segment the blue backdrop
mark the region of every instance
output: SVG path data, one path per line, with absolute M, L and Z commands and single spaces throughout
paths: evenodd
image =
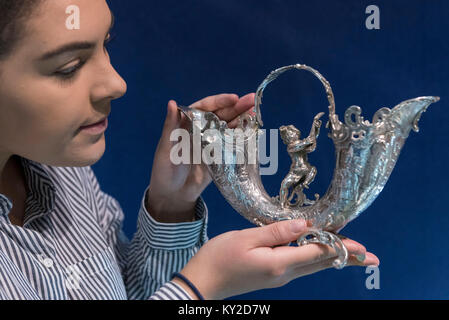
M 334 91 L 339 117 L 351 105 L 360 105 L 367 120 L 381 107 L 391 107 L 404 100 L 424 95 L 437 95 L 442 98 L 421 117 L 419 134 L 411 132 L 386 187 L 373 204 L 358 218 L 343 229 L 342 234 L 359 241 L 380 258 L 380 290 L 368 290 L 365 286 L 365 268 L 349 267 L 339 271 L 331 269 L 298 279 L 281 288 L 258 291 L 235 297 L 253 299 L 334 299 L 449 298 L 449 251 L 448 172 L 447 167 L 449 128 L 448 94 L 449 18 L 449 1 L 322 1 L 271 0 L 181 1 L 110 0 L 109 4 L 116 17 L 115 40 L 111 43 L 110 52 L 113 64 L 128 83 L 128 93 L 121 99 L 113 102 L 109 128 L 106 133 L 107 148 L 104 157 L 93 166 L 103 190 L 117 198 L 126 214 L 125 231 L 131 237 L 135 230 L 137 215 L 144 189 L 148 185 L 154 152 L 162 128 L 168 100 L 172 98 L 182 104 L 189 104 L 205 96 L 226 92 L 241 95 L 254 91 L 270 71 L 281 66 L 302 62 L 317 69 L 330 81 Z M 277 128 L 281 125 L 292 124 L 308 132 L 313 116 L 320 111 L 327 111 L 327 101 L 320 82 L 307 72 L 291 71 L 283 75 L 266 90 L 262 110 L 265 128 Z M 212 183 L 203 194 L 209 209 L 209 238 L 227 231 L 252 226 L 229 206 Z M 318 174 L 308 194 L 325 192 L 332 176 L 334 157 L 332 142 L 323 131 L 318 140 L 318 149 L 308 158 L 318 169 Z M 264 184 L 271 195 L 275 195 L 290 164 L 289 156 L 281 151 L 277 175 L 263 177 Z M 366 6 L 376 4 L 380 10 L 380 30 L 368 30 L 365 26 Z

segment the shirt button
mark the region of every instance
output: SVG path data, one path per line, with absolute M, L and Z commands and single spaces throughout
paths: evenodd
M 44 266 L 48 268 L 51 268 L 53 265 L 53 260 L 49 258 L 45 258 L 43 261 Z

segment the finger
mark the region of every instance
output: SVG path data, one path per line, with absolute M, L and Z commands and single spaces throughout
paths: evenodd
M 365 260 L 363 262 L 358 259 L 355 255 L 350 255 L 347 262 L 346 266 L 371 266 L 373 265 L 378 266 L 380 262 L 378 258 L 373 254 L 367 251 Z M 335 260 L 335 258 L 330 258 L 326 260 L 318 263 L 317 263 L 313 266 L 314 265 L 309 265 L 304 268 L 305 270 L 309 270 L 315 268 L 319 269 L 316 271 L 325 270 L 323 269 L 334 268 L 333 263 Z M 297 266 L 297 270 L 301 270 L 301 266 Z
M 238 116 L 232 120 L 228 122 L 228 128 L 232 128 L 230 129 L 236 128 L 239 124 L 240 119 Z M 255 118 L 256 114 L 253 110 L 254 105 L 253 104 L 246 112 L 247 114 Z
M 220 119 L 228 122 L 231 121 L 237 117 L 241 114 L 247 111 L 253 107 L 254 103 L 255 93 L 250 93 L 240 98 L 236 104 L 217 110 L 215 113 Z
M 360 256 L 353 255 L 352 264 L 350 265 L 364 266 L 368 266 L 373 265 L 378 266 L 380 263 L 380 261 L 378 257 L 372 253 L 370 252 L 366 252 L 364 256 L 360 260 Z
M 237 117 L 227 123 L 228 128 L 232 129 L 236 128 L 239 124 L 239 118 Z
M 323 261 L 316 263 L 304 266 L 300 265 L 301 266 L 295 266 L 292 270 L 293 278 L 297 278 L 303 276 L 315 273 L 330 268 L 334 268 L 333 263 L 335 260 L 335 258 L 330 258 Z M 379 266 L 379 260 L 374 254 L 367 252 L 366 254 L 366 258 L 362 263 L 353 255 L 349 256 L 348 259 L 347 266 L 369 266 L 374 265 Z
M 161 148 L 171 148 L 172 144 L 170 140 L 170 136 L 173 131 L 174 130 L 179 128 L 181 120 L 181 116 L 177 108 L 177 104 L 174 100 L 170 100 L 167 106 L 167 110 L 166 119 L 165 119 L 161 136 L 158 147 Z
M 271 247 L 287 243 L 291 241 L 295 241 L 306 229 L 306 225 L 305 220 L 299 219 L 294 219 L 290 220 L 287 220 L 274 223 L 265 226 L 246 229 L 242 231 L 249 240 L 247 243 L 253 248 L 264 247 Z
M 282 265 L 303 265 L 314 264 L 327 259 L 337 257 L 336 250 L 327 245 L 321 244 L 307 244 L 299 247 L 291 246 L 277 247 L 273 249 L 277 255 L 277 258 Z M 365 255 L 366 251 L 365 247 L 353 240 L 349 239 L 344 239 L 343 242 L 350 255 Z
M 347 248 L 349 253 L 359 254 L 366 253 L 366 249 L 363 245 L 358 242 L 354 240 L 343 236 L 341 239 Z
M 214 112 L 220 109 L 232 106 L 236 104 L 239 100 L 238 95 L 234 94 L 219 94 L 204 98 L 196 102 L 188 107 L 193 108 L 199 109 L 205 111 Z

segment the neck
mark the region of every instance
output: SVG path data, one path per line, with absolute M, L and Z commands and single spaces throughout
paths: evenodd
M 23 226 L 23 223 L 25 215 L 25 206 L 26 198 L 28 193 L 24 171 L 22 169 L 20 160 L 15 158 L 12 154 L 7 156 L 3 155 L 0 159 L 0 193 L 1 193 L 9 198 L 13 204 L 13 207 L 8 216 L 11 223 L 18 226 Z
M 6 180 L 6 176 L 5 172 L 6 172 L 8 165 L 7 167 L 8 162 L 11 158 L 14 155 L 10 154 L 6 154 L 0 153 L 0 193 L 4 193 L 6 184 L 5 185 Z

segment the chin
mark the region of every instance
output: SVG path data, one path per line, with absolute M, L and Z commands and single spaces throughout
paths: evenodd
M 70 152 L 71 156 L 63 162 L 68 163 L 63 166 L 79 167 L 90 166 L 94 164 L 99 161 L 105 152 L 105 141 L 104 136 L 93 144 L 88 145 L 80 148 L 74 152 Z
M 87 148 L 85 154 L 85 162 L 84 166 L 88 166 L 92 165 L 97 162 L 101 159 L 105 152 L 105 143 L 104 134 L 101 139 L 96 143 Z

